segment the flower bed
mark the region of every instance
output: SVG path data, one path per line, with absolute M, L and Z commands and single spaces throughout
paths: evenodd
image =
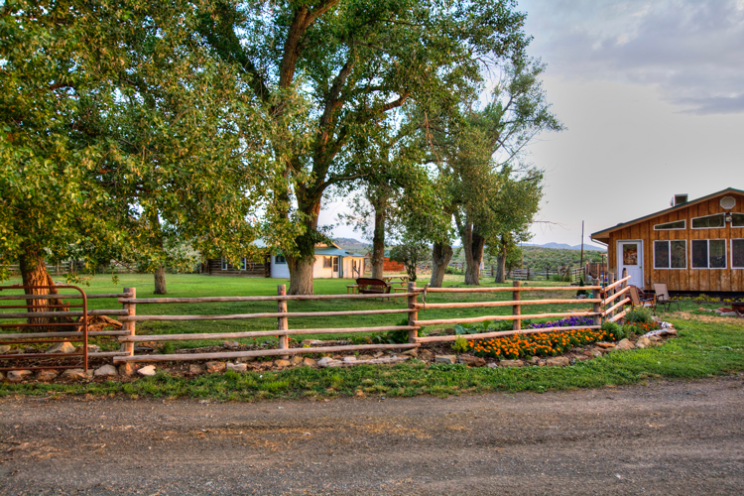
M 538 334 L 514 335 L 509 337 L 468 341 L 469 347 L 475 356 L 503 359 L 515 359 L 526 356 L 554 356 L 566 352 L 571 348 L 601 341 L 617 341 L 620 337 L 611 331 L 579 329 L 575 330 Z
M 531 329 L 535 329 L 553 327 L 579 327 L 584 325 L 589 326 L 593 325 L 593 317 L 571 317 L 556 321 L 544 323 L 532 323 L 525 327 Z

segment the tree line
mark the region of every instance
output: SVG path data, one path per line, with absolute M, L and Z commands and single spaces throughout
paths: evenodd
M 523 149 L 539 132 L 563 129 L 549 108 L 539 78 L 544 66 L 527 55 L 530 38 L 524 31 L 525 16 L 512 0 L 317 0 L 269 1 L 7 0 L 0 8 L 0 280 L 7 277 L 9 265 L 19 260 L 24 285 L 53 285 L 44 263 L 72 257 L 93 264 L 115 260 L 135 263 L 156 274 L 156 292 L 165 292 L 165 267 L 188 263 L 192 253 L 238 261 L 242 257 L 262 258 L 266 249 L 282 251 L 291 272 L 289 294 L 313 293 L 314 245 L 329 238 L 317 221 L 323 202 L 334 196 L 347 198 L 351 213 L 343 220 L 369 231 L 373 247 L 373 277 L 381 277 L 386 239 L 409 250 L 431 249 L 434 263 L 431 285 L 440 286 L 457 237 L 462 241 L 467 261 L 466 284 L 478 284 L 484 251 L 498 258 L 502 280 L 509 251 L 526 239 L 542 195 L 542 173 L 524 160 Z

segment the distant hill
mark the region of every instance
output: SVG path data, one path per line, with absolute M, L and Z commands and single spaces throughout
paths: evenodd
M 525 244 L 525 246 L 530 246 L 546 248 L 555 249 L 564 249 L 579 250 L 581 249 L 581 245 L 572 246 L 565 243 L 558 243 L 550 242 L 552 243 L 541 244 L 543 245 L 531 244 Z M 587 251 L 589 250 L 594 251 L 606 251 L 606 248 L 603 248 L 588 244 L 584 244 L 584 250 Z
M 346 248 L 350 248 L 361 249 L 369 247 L 369 245 L 358 240 L 353 238 L 335 238 L 334 242 L 341 247 Z

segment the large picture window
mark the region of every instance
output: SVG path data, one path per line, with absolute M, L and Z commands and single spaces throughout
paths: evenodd
M 733 239 L 731 244 L 732 260 L 732 268 L 736 268 L 740 269 L 744 268 L 744 239 Z
M 654 269 L 683 269 L 687 268 L 686 240 L 662 240 L 660 241 L 654 241 Z
M 714 239 L 712 240 L 692 240 L 692 268 L 726 269 L 726 240 Z
M 682 230 L 686 229 L 686 220 L 679 220 L 676 221 L 665 223 L 654 225 L 654 230 Z
M 736 213 L 732 214 L 732 221 L 731 223 L 732 227 L 744 227 L 744 214 L 740 213 Z
M 723 228 L 725 225 L 724 218 L 724 214 L 720 213 L 722 214 L 718 214 L 694 218 L 692 220 L 692 229 Z

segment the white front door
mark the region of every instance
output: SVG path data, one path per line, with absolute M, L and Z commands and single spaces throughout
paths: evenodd
M 642 241 L 618 241 L 617 253 L 618 258 L 617 265 L 619 274 L 616 274 L 616 279 L 620 279 L 623 273 L 623 269 L 627 270 L 627 275 L 632 277 L 627 283 L 644 289 L 643 254 L 643 245 Z

